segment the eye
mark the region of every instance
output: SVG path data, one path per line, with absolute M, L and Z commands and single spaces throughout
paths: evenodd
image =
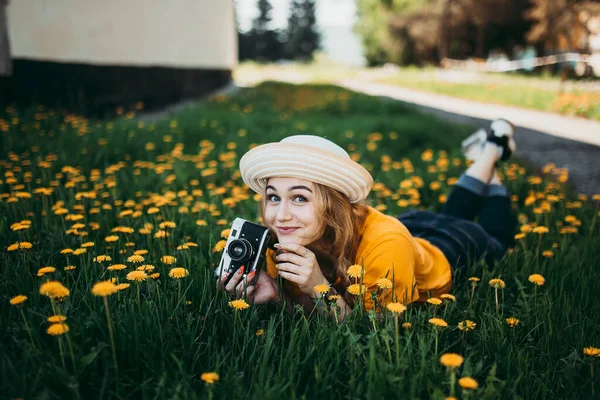
M 307 198 L 301 195 L 298 195 L 294 197 L 294 200 L 302 203 L 305 202 L 309 201 L 308 200 Z
M 267 194 L 266 199 L 267 197 L 267 201 L 271 202 L 275 202 L 279 201 L 279 197 L 277 195 L 273 194 Z

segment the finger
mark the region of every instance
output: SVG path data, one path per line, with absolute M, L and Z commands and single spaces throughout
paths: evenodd
M 254 296 L 255 286 L 249 286 L 246 291 L 246 297 L 249 303 L 253 303 L 254 299 Z
M 226 286 L 225 289 L 228 293 L 232 294 L 235 288 L 239 282 L 243 275 L 244 267 L 242 267 L 235 272 Z
M 300 276 L 286 271 L 279 271 L 279 273 L 282 278 L 287 280 L 291 282 L 298 283 L 300 282 Z
M 224 290 L 224 284 L 228 277 L 229 277 L 230 273 L 225 273 L 219 277 L 216 282 L 218 290 Z
M 241 298 L 246 290 L 247 286 L 245 280 L 241 280 L 236 287 L 235 292 L 237 297 L 240 298 Z
M 311 261 L 294 253 L 283 253 L 276 255 L 275 259 L 277 263 L 281 263 L 288 262 L 295 264 L 299 266 L 309 266 L 311 265 Z
M 279 248 L 281 249 L 290 251 L 295 253 L 300 256 L 305 256 L 306 254 L 307 256 L 310 251 L 305 247 L 298 244 L 294 242 L 280 242 L 279 244 Z
M 292 263 L 279 263 L 281 264 L 276 264 L 276 268 L 278 269 L 281 274 L 282 270 L 284 272 L 290 273 L 295 275 L 299 275 L 301 272 L 302 267 Z

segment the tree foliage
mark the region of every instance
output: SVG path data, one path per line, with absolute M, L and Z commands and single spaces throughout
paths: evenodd
M 485 58 L 492 49 L 500 49 L 510 55 L 515 46 L 531 43 L 546 53 L 556 49 L 561 36 L 570 38 L 571 48 L 581 35 L 573 30 L 581 8 L 591 9 L 598 5 L 599 1 L 567 0 L 356 0 L 359 17 L 354 30 L 361 36 L 368 64 L 374 65 L 390 62 L 401 64 L 418 64 L 437 63 L 444 57 L 459 58 L 477 57 Z M 594 11 L 594 15 L 600 15 L 599 11 Z

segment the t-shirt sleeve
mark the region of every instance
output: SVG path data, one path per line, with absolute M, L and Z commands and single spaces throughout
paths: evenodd
M 373 308 L 373 301 L 370 294 L 374 291 L 378 293 L 379 302 L 384 305 L 392 301 L 407 304 L 419 298 L 415 275 L 415 269 L 417 253 L 413 243 L 400 232 L 391 232 L 383 235 L 372 243 L 363 254 L 363 260 L 356 260 L 359 264 L 364 262 L 364 272 L 363 283 L 367 288 L 368 294 L 365 298 L 365 305 L 367 309 Z M 377 282 L 381 278 L 388 278 L 393 284 L 393 289 L 379 289 Z

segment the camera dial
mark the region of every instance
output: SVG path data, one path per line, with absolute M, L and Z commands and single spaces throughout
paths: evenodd
M 248 260 L 253 256 L 253 250 L 252 246 L 248 240 L 241 238 L 243 239 L 237 239 L 232 241 L 228 247 L 228 254 L 232 260 L 240 262 Z

